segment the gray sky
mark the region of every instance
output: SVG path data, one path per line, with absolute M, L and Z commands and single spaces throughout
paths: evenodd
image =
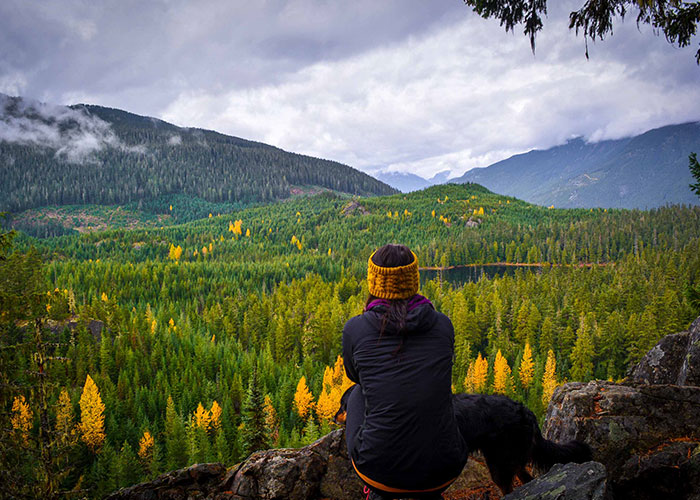
M 546 148 L 580 135 L 592 140 L 623 137 L 668 124 L 700 120 L 700 70 L 693 56 L 698 47 L 697 36 L 690 47 L 678 50 L 645 26 L 637 28 L 633 16 L 615 26 L 615 35 L 589 46 L 590 60 L 585 60 L 583 39 L 567 29 L 567 15 L 584 0 L 550 0 L 550 12 L 534 56 L 522 31 L 505 34 L 496 21 L 479 19 L 459 0 L 355 0 L 348 2 L 325 0 L 138 0 L 72 0 L 50 1 L 4 0 L 0 4 L 0 92 L 59 104 L 92 103 L 158 117 L 182 126 L 196 126 L 267 143 L 289 150 L 344 162 L 367 172 L 383 169 L 409 171 L 426 177 L 449 168 L 454 175 L 535 148 Z

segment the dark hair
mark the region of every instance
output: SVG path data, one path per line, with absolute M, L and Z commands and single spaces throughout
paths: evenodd
M 378 249 L 372 257 L 372 262 L 381 267 L 398 267 L 407 265 L 412 263 L 414 258 L 410 249 L 403 245 L 391 244 L 387 244 Z M 384 332 L 387 324 L 392 324 L 395 328 L 395 334 L 400 335 L 404 335 L 404 331 L 406 324 L 407 306 L 410 298 L 405 299 L 400 299 L 388 300 L 389 305 L 383 316 L 380 331 L 380 337 Z M 369 293 L 365 306 L 379 298 Z M 397 352 L 401 349 L 400 345 Z

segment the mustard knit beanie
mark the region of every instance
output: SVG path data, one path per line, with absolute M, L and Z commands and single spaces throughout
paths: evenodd
M 374 296 L 379 298 L 392 300 L 397 299 L 407 299 L 417 294 L 419 290 L 419 279 L 418 260 L 416 254 L 412 252 L 413 260 L 410 264 L 397 267 L 381 267 L 374 263 L 372 259 L 376 251 L 373 252 L 368 261 L 368 283 L 369 293 Z

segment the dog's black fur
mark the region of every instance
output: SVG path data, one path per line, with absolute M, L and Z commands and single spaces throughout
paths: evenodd
M 526 468 L 529 463 L 540 469 L 546 472 L 553 464 L 573 462 L 582 463 L 591 460 L 592 451 L 586 443 L 574 440 L 560 444 L 545 439 L 542 435 L 535 416 L 527 407 L 505 396 L 473 394 L 456 394 L 454 398 L 455 413 L 459 429 L 470 451 L 481 451 L 493 480 L 505 495 L 513 490 L 513 481 L 516 476 L 524 484 L 533 478 Z M 340 408 L 335 418 L 336 422 L 341 423 L 345 422 L 345 412 L 350 389 L 342 395 Z

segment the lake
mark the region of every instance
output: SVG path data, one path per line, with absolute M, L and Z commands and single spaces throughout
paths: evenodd
M 484 265 L 458 266 L 442 269 L 420 269 L 420 276 L 422 286 L 426 282 L 438 278 L 450 282 L 453 286 L 458 287 L 469 282 L 477 282 L 481 277 L 490 278 L 505 275 L 513 276 L 518 269 L 533 272 L 540 272 L 544 266 L 523 265 L 513 264 L 509 265 L 497 264 L 488 264 Z

